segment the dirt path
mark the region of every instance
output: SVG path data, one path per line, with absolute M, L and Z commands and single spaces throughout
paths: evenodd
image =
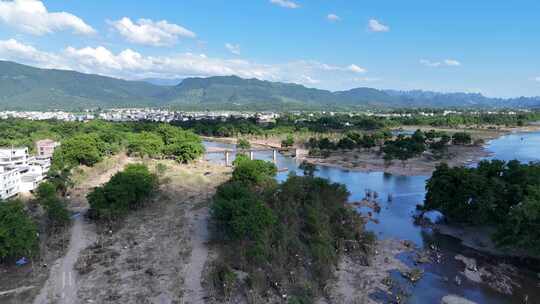
M 82 250 L 94 242 L 96 238 L 95 228 L 93 224 L 86 221 L 82 215 L 88 210 L 88 203 L 86 200 L 86 195 L 91 189 L 108 181 L 112 176 L 123 168 L 127 164 L 128 160 L 125 156 L 119 156 L 117 164 L 112 168 L 102 174 L 91 176 L 78 187 L 72 190 L 70 194 L 72 203 L 71 210 L 80 214 L 75 217 L 71 231 L 70 241 L 68 250 L 66 254 L 63 258 L 58 259 L 52 267 L 49 278 L 34 301 L 34 304 L 46 304 L 50 303 L 69 304 L 75 304 L 79 302 L 77 297 L 78 285 L 78 277 L 74 267 Z
M 188 304 L 205 303 L 206 290 L 204 289 L 203 274 L 208 258 L 207 238 L 208 203 L 218 185 L 230 178 L 230 169 L 206 163 L 201 163 L 190 165 L 179 165 L 172 162 L 162 161 L 168 167 L 161 180 L 160 190 L 146 207 L 130 212 L 113 233 L 98 234 L 98 241 L 86 248 L 81 255 L 90 257 L 83 268 L 79 262 L 77 269 L 81 271 L 78 281 L 78 296 L 80 303 L 107 303 Z M 156 163 L 150 163 L 150 168 Z
M 60 303 L 71 304 L 77 303 L 77 284 L 78 280 L 76 272 L 74 270 L 74 266 L 79 256 L 80 252 L 95 240 L 95 236 L 94 227 L 89 223 L 85 222 L 83 218 L 79 215 L 74 222 L 71 231 L 71 236 L 69 248 L 65 256 L 57 261 L 52 267 L 49 279 L 34 302 L 34 304 Z
M 185 293 L 183 302 L 187 304 L 204 303 L 205 291 L 201 284 L 202 274 L 209 255 L 209 250 L 207 244 L 209 235 L 208 228 L 208 219 L 209 215 L 208 208 L 204 208 L 196 211 L 189 211 L 187 215 L 190 221 L 191 239 L 192 251 L 187 265 L 185 271 L 185 283 L 184 287 Z

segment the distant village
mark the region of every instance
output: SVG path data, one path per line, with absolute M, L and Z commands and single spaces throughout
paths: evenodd
M 36 142 L 35 149 L 35 155 L 30 155 L 28 147 L 0 147 L 0 200 L 4 200 L 22 193 L 35 190 L 41 181 L 45 179 L 51 165 L 52 156 L 55 150 L 60 144 L 52 140 L 45 139 Z
M 88 110 L 78 113 L 59 111 L 40 112 L 38 111 L 0 111 L 0 119 L 7 119 L 14 118 L 36 120 L 87 121 L 98 119 L 116 122 L 143 121 L 164 122 L 180 121 L 203 120 L 226 120 L 232 118 L 253 118 L 262 123 L 273 122 L 283 114 L 276 112 L 256 112 L 224 111 L 196 111 L 192 112 L 145 108 L 121 108 L 119 109 L 111 109 L 96 111 L 92 110 Z M 442 116 L 465 114 L 475 115 L 484 114 L 497 114 L 516 115 L 530 110 L 502 111 L 469 111 L 441 110 L 431 112 L 425 111 L 411 113 L 406 111 L 386 112 L 361 111 L 353 112 L 346 112 L 351 116 L 361 115 L 377 117 L 384 117 L 388 118 L 397 117 L 411 117 L 414 115 L 427 116 L 444 115 Z M 289 114 L 313 116 L 320 114 L 332 116 L 339 112 L 311 112 L 293 111 Z
M 273 121 L 281 116 L 280 114 L 272 112 L 249 112 L 227 111 L 212 111 L 190 112 L 143 108 L 123 108 L 121 109 L 111 109 L 99 111 L 92 111 L 88 110 L 81 113 L 73 113 L 62 111 L 38 112 L 40 111 L 0 111 L 0 119 L 7 119 L 14 118 L 34 120 L 50 120 L 73 121 L 88 121 L 96 119 L 117 122 L 142 121 L 165 122 L 199 120 L 225 120 L 231 118 L 254 118 L 262 122 L 266 122 Z

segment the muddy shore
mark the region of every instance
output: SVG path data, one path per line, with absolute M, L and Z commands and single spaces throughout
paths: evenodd
M 298 149 L 297 156 L 299 160 L 303 160 L 316 165 L 333 167 L 362 172 L 382 172 L 394 175 L 415 176 L 430 176 L 439 164 L 446 163 L 451 167 L 471 165 L 478 162 L 484 158 L 490 156 L 490 152 L 486 150 L 487 143 L 491 140 L 513 133 L 524 132 L 534 132 L 540 130 L 540 126 L 535 125 L 516 128 L 501 128 L 496 130 L 490 129 L 445 129 L 439 128 L 435 130 L 449 132 L 466 131 L 471 133 L 474 141 L 484 142 L 484 144 L 461 146 L 454 145 L 448 147 L 448 157 L 441 159 L 436 159 L 428 152 L 423 153 L 421 156 L 410 159 L 404 162 L 397 160 L 390 163 L 385 162 L 380 152 L 375 149 L 367 150 L 356 149 L 331 152 L 329 156 L 325 158 L 309 156 L 307 149 Z M 434 128 L 411 126 L 402 130 L 409 131 L 420 129 L 426 131 Z
M 455 238 L 460 240 L 463 246 L 470 248 L 498 259 L 504 259 L 516 262 L 519 264 L 539 265 L 540 257 L 531 255 L 524 250 L 510 249 L 505 250 L 497 247 L 490 236 L 495 232 L 495 229 L 491 227 L 483 227 L 465 226 L 454 224 L 450 225 L 444 224 L 433 224 L 432 229 L 437 233 Z M 540 269 L 540 265 L 535 268 Z

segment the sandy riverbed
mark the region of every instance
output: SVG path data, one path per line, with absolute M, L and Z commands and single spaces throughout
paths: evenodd
M 298 158 L 317 165 L 335 167 L 364 172 L 383 172 L 395 175 L 415 176 L 416 175 L 431 175 L 438 165 L 442 163 L 446 163 L 451 167 L 462 166 L 475 163 L 490 155 L 485 145 L 479 144 L 478 145 L 458 146 L 448 146 L 448 157 L 441 159 L 436 159 L 429 153 L 425 153 L 420 156 L 408 160 L 404 162 L 396 160 L 390 163 L 385 162 L 380 152 L 376 150 L 363 150 L 359 149 L 353 150 L 344 150 L 331 152 L 330 156 L 325 158 L 317 157 L 309 157 L 307 149 L 298 149 L 297 154 Z M 512 133 L 521 132 L 532 132 L 540 130 L 540 126 L 527 126 L 518 128 L 482 129 L 445 129 L 439 128 L 435 130 L 451 133 L 461 131 L 465 131 L 471 133 L 474 141 L 478 141 L 486 143 L 490 140 Z M 411 126 L 403 130 L 413 130 L 420 129 L 426 131 L 434 128 Z
M 440 163 L 446 163 L 451 167 L 460 166 L 474 163 L 490 154 L 481 146 L 450 146 L 448 150 L 450 157 L 437 160 L 427 153 L 404 162 L 397 160 L 387 164 L 383 159 L 381 154 L 375 151 L 352 150 L 332 152 L 328 158 L 311 157 L 307 155 L 307 151 L 304 150 L 297 152 L 301 159 L 317 165 L 336 167 L 352 170 L 366 172 L 383 172 L 395 175 L 404 175 L 408 176 L 423 175 L 430 175 Z

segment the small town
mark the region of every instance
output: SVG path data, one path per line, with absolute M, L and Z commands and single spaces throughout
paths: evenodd
M 62 111 L 0 111 L 0 119 L 54 120 L 65 121 L 76 121 L 80 122 L 89 121 L 97 119 L 114 122 L 132 122 L 141 121 L 162 122 L 166 123 L 180 121 L 215 120 L 219 120 L 224 121 L 228 119 L 255 119 L 261 123 L 273 122 L 284 113 L 267 111 L 263 112 L 237 111 L 178 111 L 162 109 L 144 108 L 119 108 L 117 109 L 95 110 L 85 110 L 79 113 Z M 298 116 L 314 117 L 312 116 L 333 116 L 339 114 L 345 114 L 351 117 L 357 116 L 361 116 L 385 118 L 403 118 L 416 116 L 427 117 L 432 117 L 438 115 L 446 116 L 466 114 L 471 115 L 504 115 L 513 116 L 522 113 L 529 113 L 532 111 L 528 109 L 509 110 L 461 111 L 446 109 L 442 109 L 435 111 L 384 111 L 380 112 L 374 111 L 349 111 L 345 112 L 321 111 L 291 111 L 287 114 Z

